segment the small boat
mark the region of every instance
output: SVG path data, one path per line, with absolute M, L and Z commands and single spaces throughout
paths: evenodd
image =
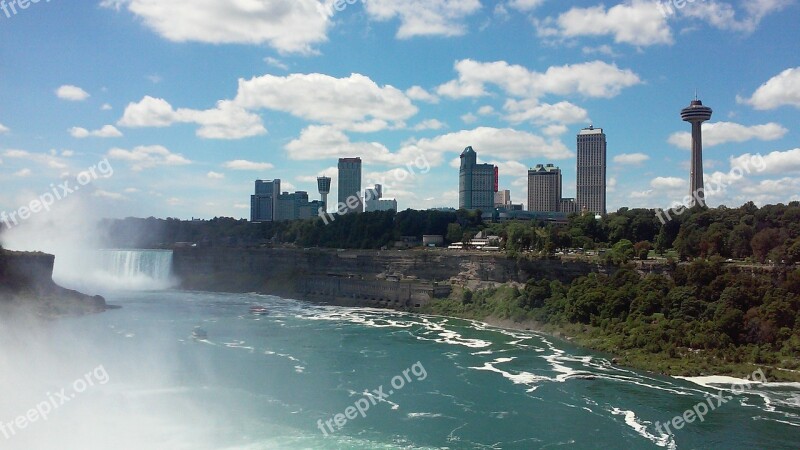
M 192 332 L 192 338 L 196 340 L 205 340 L 209 337 L 206 331 L 199 327 L 196 327 Z
M 269 312 L 267 308 L 261 305 L 255 305 L 250 307 L 250 313 L 254 315 L 259 315 L 259 316 L 263 315 L 267 315 Z

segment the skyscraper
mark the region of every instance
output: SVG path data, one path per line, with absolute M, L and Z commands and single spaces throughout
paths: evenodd
M 498 190 L 497 181 L 498 172 L 496 166 L 489 164 L 477 164 L 477 154 L 471 146 L 465 149 L 461 155 L 461 161 L 459 177 L 459 209 L 480 210 L 484 212 L 494 211 L 494 195 Z
M 706 207 L 705 198 L 703 175 L 702 142 L 702 132 L 701 128 L 703 122 L 710 120 L 713 112 L 711 108 L 704 106 L 700 100 L 697 98 L 691 102 L 689 107 L 685 108 L 681 111 L 681 120 L 692 123 L 692 147 L 690 181 L 691 195 L 700 207 Z
M 606 215 L 606 196 L 607 148 L 606 136 L 601 128 L 590 127 L 580 131 L 577 137 L 577 203 L 580 210 L 602 215 Z
M 278 199 L 280 195 L 280 189 L 281 179 L 273 180 L 256 180 L 255 185 L 255 195 L 251 195 L 251 222 L 271 222 L 276 220 L 277 208 Z
M 326 208 L 328 207 L 328 203 L 327 198 L 330 192 L 331 188 L 331 184 L 332 180 L 328 177 L 323 176 L 317 178 L 318 190 L 321 196 L 321 202 L 323 203 L 323 207 Z
M 543 212 L 558 212 L 560 209 L 562 190 L 562 176 L 560 168 L 556 167 L 552 164 L 544 165 L 540 164 L 528 171 L 528 211 Z
M 362 169 L 362 162 L 360 158 L 340 158 L 338 164 L 338 169 L 339 173 L 338 182 L 338 194 L 339 210 L 345 213 L 356 212 L 363 212 L 363 201 L 360 195 L 361 191 Z
M 495 193 L 495 207 L 503 208 L 507 208 L 511 206 L 511 190 L 501 190 Z

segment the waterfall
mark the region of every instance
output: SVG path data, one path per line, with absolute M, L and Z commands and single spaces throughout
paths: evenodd
M 58 282 L 73 287 L 90 287 L 106 290 L 162 290 L 167 289 L 175 285 L 175 281 L 172 275 L 172 251 L 146 250 L 100 250 L 87 252 L 79 257 L 61 258 L 57 256 L 54 277 Z

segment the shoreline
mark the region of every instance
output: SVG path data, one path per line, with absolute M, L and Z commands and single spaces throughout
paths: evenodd
M 549 325 L 530 319 L 519 321 L 489 316 L 484 318 L 462 317 L 450 314 L 442 314 L 424 313 L 430 315 L 472 321 L 493 327 L 512 331 L 535 332 L 563 341 L 577 347 L 599 353 L 608 355 L 610 363 L 616 366 L 647 372 L 651 374 L 684 380 L 703 387 L 712 388 L 711 384 L 760 384 L 745 378 L 760 369 L 765 370 L 770 369 L 773 375 L 766 383 L 773 386 L 780 385 L 800 388 L 800 372 L 767 365 L 759 366 L 755 364 L 749 364 L 748 371 L 729 373 L 722 371 L 697 375 L 690 375 L 682 374 L 677 371 L 668 372 L 655 370 L 648 364 L 637 364 L 625 355 L 592 346 L 587 340 L 585 336 L 571 334 L 567 329 L 554 325 Z M 655 354 L 654 358 L 661 362 L 668 362 L 672 359 Z M 787 372 L 796 376 L 780 377 L 773 376 L 777 372 Z

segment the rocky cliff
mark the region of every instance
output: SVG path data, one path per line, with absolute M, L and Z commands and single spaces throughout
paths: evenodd
M 0 251 L 0 314 L 6 315 L 12 312 L 26 312 L 40 317 L 51 318 L 63 316 L 89 314 L 105 311 L 107 306 L 103 296 L 90 296 L 58 286 L 52 279 L 55 256 L 46 254 Z
M 368 281 L 379 280 L 390 282 L 397 280 L 465 286 L 472 286 L 485 282 L 525 282 L 530 279 L 557 279 L 569 283 L 575 278 L 595 271 L 608 271 L 607 267 L 581 262 L 563 262 L 557 259 L 530 260 L 526 259 L 508 259 L 502 254 L 454 252 L 442 250 L 386 251 L 341 251 L 322 249 L 290 249 L 280 248 L 260 249 L 184 248 L 175 250 L 173 260 L 173 272 L 180 278 L 184 289 L 234 292 L 261 292 L 282 295 L 292 295 L 303 292 L 302 281 L 320 277 L 333 277 Z

